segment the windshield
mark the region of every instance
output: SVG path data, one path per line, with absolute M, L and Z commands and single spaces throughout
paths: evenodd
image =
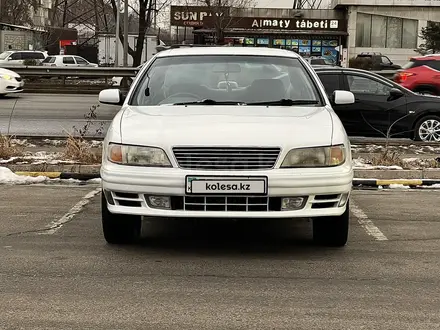
M 12 52 L 8 51 L 6 52 L 4 52 L 0 54 L 0 60 L 3 60 L 7 58 Z
M 415 63 L 415 62 L 416 61 L 412 60 L 410 61 L 404 65 L 403 64 L 402 69 L 409 69 L 413 67 Z
M 130 103 L 132 105 L 158 105 L 200 101 L 209 99 L 215 102 L 223 102 L 230 101 L 241 103 L 269 102 L 285 99 L 309 101 L 315 101 L 315 104 L 320 103 L 319 93 L 316 86 L 299 59 L 291 58 L 261 56 L 238 56 L 224 55 L 206 56 L 196 55 L 194 56 L 175 56 L 156 59 L 143 76 L 137 86 Z

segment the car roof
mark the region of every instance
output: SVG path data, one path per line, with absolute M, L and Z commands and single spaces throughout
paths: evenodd
M 411 60 L 419 60 L 423 61 L 436 60 L 440 60 L 440 54 L 428 54 L 430 55 L 418 56 L 411 57 Z
M 253 56 L 251 55 L 264 56 L 273 56 L 294 58 L 298 58 L 300 56 L 294 52 L 286 50 L 274 48 L 263 48 L 247 47 L 213 46 L 211 47 L 184 47 L 174 48 L 162 51 L 157 53 L 157 57 L 181 56 L 200 55 L 246 55 Z
M 30 50 L 10 50 L 7 52 L 15 53 L 19 52 L 30 53 L 43 53 L 42 51 Z

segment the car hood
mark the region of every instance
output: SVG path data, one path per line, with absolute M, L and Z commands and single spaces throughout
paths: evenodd
M 15 72 L 7 69 L 1 68 L 0 68 L 0 75 L 8 75 L 12 77 L 21 77 Z
M 207 106 L 203 105 L 191 106 L 169 106 L 145 107 L 127 107 L 121 117 L 121 143 L 156 146 L 176 146 L 183 145 L 206 146 L 247 146 L 266 146 L 295 147 L 329 145 L 332 139 L 333 125 L 329 110 L 325 107 L 235 106 Z

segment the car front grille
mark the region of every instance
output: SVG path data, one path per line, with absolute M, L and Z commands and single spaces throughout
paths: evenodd
M 247 170 L 270 169 L 274 167 L 280 152 L 280 148 L 273 147 L 269 148 L 235 147 L 175 147 L 173 150 L 175 157 L 180 167 L 184 169 L 224 170 Z
M 213 211 L 236 212 L 258 212 L 281 211 L 281 197 L 263 197 L 241 196 L 187 196 L 177 197 L 171 197 L 172 210 L 197 211 Z

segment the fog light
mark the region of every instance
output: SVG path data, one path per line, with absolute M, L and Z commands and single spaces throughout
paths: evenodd
M 339 201 L 338 207 L 342 207 L 346 205 L 347 201 L 348 201 L 349 193 L 346 193 L 342 194 L 340 202 Z
M 111 191 L 105 190 L 104 189 L 104 194 L 106 199 L 108 203 L 108 204 L 113 205 L 115 205 L 114 199 L 113 199 Z
M 282 199 L 281 208 L 281 210 L 293 210 L 302 208 L 304 204 L 305 200 L 305 198 L 303 197 L 287 197 Z
M 166 209 L 170 209 L 170 197 L 164 196 L 148 196 L 148 203 L 150 207 L 155 208 Z

